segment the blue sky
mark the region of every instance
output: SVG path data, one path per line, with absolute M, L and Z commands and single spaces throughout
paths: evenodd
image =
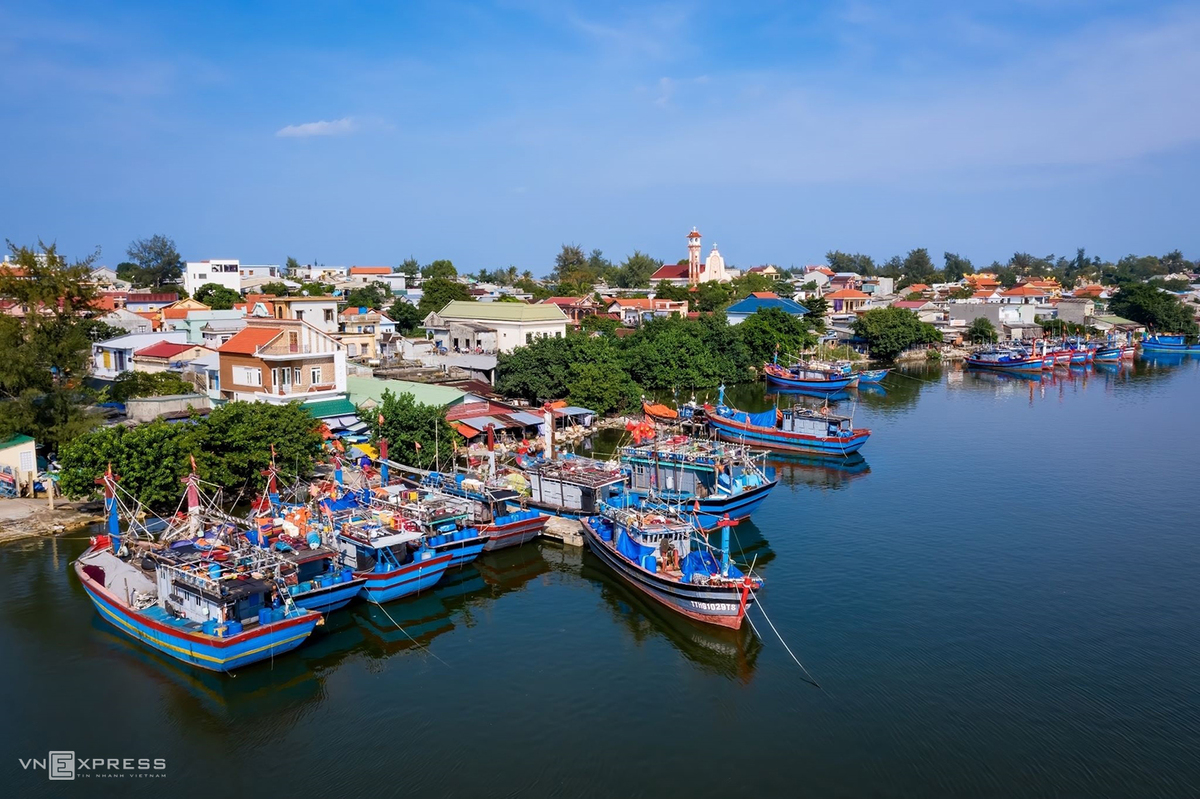
M 75 256 L 101 246 L 103 263 L 117 263 L 130 239 L 162 232 L 174 238 L 185 258 L 375 264 L 450 257 L 462 270 L 516 265 L 543 275 L 564 241 L 599 248 L 617 259 L 637 248 L 670 261 L 686 255 L 684 237 L 694 224 L 735 265 L 812 263 L 832 247 L 886 258 L 914 247 L 959 251 L 980 265 L 1022 251 L 1073 255 L 1078 245 L 1107 258 L 1180 249 L 1200 259 L 1200 101 L 1200 9 L 1194 4 L 1089 1 L 574 4 L 568 2 L 426 3 L 99 3 L 10 0 L 0 6 L 0 235 L 22 244 L 44 236 Z

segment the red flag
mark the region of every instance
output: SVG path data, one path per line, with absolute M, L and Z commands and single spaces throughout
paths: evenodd
M 414 442 L 414 446 L 417 451 L 420 451 L 422 448 L 420 442 Z
M 382 413 L 381 412 L 378 416 L 378 423 L 381 428 L 384 424 L 384 417 Z
M 191 469 L 194 473 L 197 469 L 197 467 L 194 455 L 189 455 L 190 461 Z

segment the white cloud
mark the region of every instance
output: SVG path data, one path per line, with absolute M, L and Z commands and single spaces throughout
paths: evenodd
M 276 137 L 293 137 L 297 138 L 319 136 L 329 136 L 346 135 L 354 132 L 359 128 L 353 117 L 345 117 L 340 119 L 328 121 L 324 120 L 286 126 L 275 133 Z

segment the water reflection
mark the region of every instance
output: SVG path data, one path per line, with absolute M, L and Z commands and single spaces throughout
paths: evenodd
M 752 679 L 758 654 L 763 645 L 747 624 L 738 631 L 695 622 L 664 608 L 624 582 L 596 558 L 587 553 L 581 568 L 582 577 L 601 586 L 601 597 L 615 619 L 622 624 L 639 643 L 659 637 L 665 638 L 685 657 L 706 671 L 747 683 Z
M 848 457 L 826 457 L 811 455 L 775 453 L 771 452 L 767 461 L 769 465 L 774 467 L 780 483 L 791 486 L 803 485 L 836 489 L 845 488 L 850 481 L 866 475 L 871 471 L 866 459 L 858 452 Z

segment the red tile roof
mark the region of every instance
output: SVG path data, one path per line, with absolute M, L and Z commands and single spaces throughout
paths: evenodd
M 701 234 L 698 231 L 694 230 L 687 235 L 688 239 L 697 238 L 701 238 Z
M 393 271 L 391 267 L 383 266 L 351 266 L 349 270 L 349 274 L 356 275 L 376 275 L 391 274 Z
M 689 268 L 688 264 L 668 264 L 661 267 L 651 275 L 651 280 L 676 279 L 688 278 Z
M 162 341 L 150 346 L 134 352 L 134 357 L 143 356 L 141 357 L 164 358 L 168 359 L 199 345 L 184 343 L 175 343 Z
M 928 303 L 925 300 L 915 301 L 902 300 L 891 303 L 891 307 L 903 308 L 913 310 L 923 307 Z
M 869 299 L 870 295 L 855 289 L 846 288 L 831 293 L 824 296 L 828 299 Z
M 1048 292 L 1042 289 L 1027 284 L 1023 284 L 1002 292 L 1002 296 L 1047 296 Z
M 179 299 L 178 293 L 131 293 L 127 295 L 127 303 L 162 303 L 167 304 L 175 302 Z
M 263 346 L 282 334 L 282 330 L 272 327 L 253 326 L 242 329 L 217 350 L 222 353 L 254 355 L 259 347 Z

